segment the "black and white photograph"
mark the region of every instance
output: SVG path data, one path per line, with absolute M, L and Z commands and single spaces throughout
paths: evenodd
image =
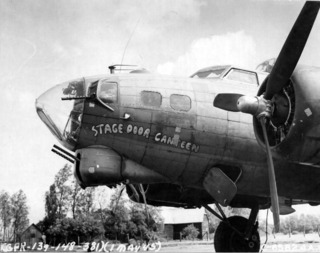
M 0 86 L 3 93 L 0 100 L 0 252 L 320 252 L 320 18 L 319 14 L 320 1 L 284 0 L 0 0 Z

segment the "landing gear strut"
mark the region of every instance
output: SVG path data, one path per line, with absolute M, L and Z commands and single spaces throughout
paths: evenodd
M 260 246 L 260 237 L 258 231 L 258 224 L 256 221 L 257 215 L 259 210 L 258 205 L 252 208 L 249 219 L 239 216 L 234 216 L 227 218 L 224 214 L 219 204 L 216 204 L 221 216 L 207 205 L 204 206 L 205 208 L 217 217 L 222 220 L 215 232 L 214 239 L 214 246 L 216 252 L 259 252 Z

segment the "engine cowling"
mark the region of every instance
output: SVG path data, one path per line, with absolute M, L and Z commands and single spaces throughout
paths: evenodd
M 291 78 L 283 90 L 274 96 L 272 100 L 274 103 L 274 111 L 270 120 L 270 124 L 267 128 L 269 142 L 274 156 L 280 158 L 284 158 L 291 161 L 309 163 L 314 164 L 320 162 L 320 144 L 319 140 L 320 132 L 320 68 L 300 66 L 296 68 Z M 254 129 L 258 143 L 264 146 L 264 143 L 261 126 L 258 120 L 254 116 Z M 268 80 L 264 81 L 257 95 L 263 94 Z
M 149 169 L 131 160 L 123 158 L 119 153 L 105 146 L 91 146 L 76 151 L 76 155 L 79 160 L 75 164 L 74 174 L 80 186 L 83 188 L 90 186 L 109 185 L 114 185 L 122 182 L 131 183 L 163 183 L 168 182 L 168 179 L 157 172 Z

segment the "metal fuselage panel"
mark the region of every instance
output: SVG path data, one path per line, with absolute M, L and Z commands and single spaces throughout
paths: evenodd
M 203 188 L 202 183 L 205 172 L 211 167 L 223 165 L 227 169 L 238 168 L 242 170 L 242 174 L 237 182 L 238 194 L 256 196 L 269 196 L 268 179 L 266 157 L 264 150 L 257 142 L 254 132 L 252 121 L 252 116 L 243 113 L 229 112 L 213 107 L 213 100 L 218 93 L 237 93 L 249 95 L 256 95 L 258 87 L 249 84 L 229 81 L 220 79 L 207 81 L 207 80 L 132 74 L 130 75 L 114 75 L 102 77 L 118 83 L 119 89 L 119 97 L 118 104 L 113 104 L 114 113 L 97 102 L 85 101 L 81 129 L 77 149 L 95 145 L 103 145 L 111 148 L 120 154 L 170 179 L 172 183 L 188 187 Z M 319 200 L 319 188 L 316 179 L 320 175 L 320 169 L 308 167 L 308 174 L 305 173 L 305 168 L 301 165 L 293 164 L 284 160 L 275 160 L 275 165 L 279 195 L 291 198 L 296 198 L 310 200 Z M 191 109 L 186 112 L 174 110 L 170 104 L 170 98 L 172 94 L 189 96 L 191 100 Z M 146 106 L 141 102 L 141 93 L 145 91 L 152 91 L 160 93 L 162 98 L 160 107 Z M 126 120 L 121 118 L 126 112 L 131 117 Z M 300 178 L 304 177 L 304 184 L 299 184 Z
M 210 79 L 184 78 L 138 74 L 116 75 L 100 76 L 76 79 L 56 85 L 41 95 L 36 102 L 36 108 L 40 118 L 63 146 L 72 151 L 89 152 L 87 148 L 109 148 L 115 151 L 121 161 L 118 169 L 125 174 L 102 182 L 116 184 L 123 180 L 142 180 L 140 175 L 145 176 L 143 184 L 152 176 L 156 179 L 151 183 L 165 182 L 161 189 L 166 197 L 167 187 L 181 195 L 180 189 L 186 190 L 184 197 L 200 195 L 205 195 L 203 180 L 208 170 L 214 166 L 220 169 L 236 183 L 237 189 L 238 204 L 252 196 L 262 197 L 264 203 L 269 195 L 267 164 L 263 141 L 259 131 L 259 123 L 248 114 L 224 111 L 213 106 L 213 102 L 217 94 L 228 93 L 250 95 L 263 94 L 266 82 L 259 88 L 255 85 L 231 80 L 223 76 Z M 286 115 L 275 113 L 280 117 L 274 119 L 285 125 L 285 132 L 270 125 L 269 136 L 273 141 L 271 150 L 273 155 L 279 196 L 290 199 L 320 202 L 320 144 L 319 140 L 320 128 L 320 105 L 319 101 L 320 85 L 320 68 L 304 66 L 297 66 L 286 88 L 275 103 L 275 110 L 288 112 L 287 121 L 280 122 Z M 95 164 L 99 162 L 108 163 L 108 155 L 102 159 L 93 156 L 84 158 Z M 126 169 L 126 164 L 131 164 L 133 170 Z M 202 198 L 212 200 L 208 193 Z M 137 177 L 132 176 L 138 170 L 141 174 Z M 188 199 L 182 199 L 183 203 L 188 203 Z M 158 201 L 156 193 L 153 200 Z M 189 192 L 198 192 L 193 195 Z M 155 189 L 160 185 L 156 184 Z
M 202 178 L 205 171 L 215 165 L 220 164 L 238 167 L 243 170 L 243 179 L 250 178 L 247 174 L 253 173 L 259 167 L 265 167 L 263 150 L 259 146 L 256 141 L 252 125 L 252 116 L 240 113 L 227 112 L 213 107 L 213 101 L 216 94 L 236 90 L 241 93 L 254 95 L 258 88 L 254 85 L 221 80 L 207 81 L 196 79 L 187 79 L 160 77 L 145 75 L 124 75 L 126 76 L 109 77 L 119 84 L 119 104 L 114 106 L 115 111 L 111 112 L 101 104 L 89 102 L 85 103 L 78 148 L 94 145 L 103 145 L 112 148 L 121 154 L 171 179 L 175 183 L 187 186 L 202 187 Z M 172 94 L 179 95 L 185 95 L 191 98 L 191 109 L 186 112 L 174 110 L 170 104 L 170 98 Z M 142 91 L 153 91 L 162 94 L 161 107 L 149 107 L 142 104 L 141 95 Z M 249 180 L 239 180 L 238 188 L 249 188 Z M 120 118 L 126 113 L 131 115 L 130 119 L 126 120 Z

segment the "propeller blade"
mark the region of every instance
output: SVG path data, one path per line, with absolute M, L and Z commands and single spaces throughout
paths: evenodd
M 238 112 L 239 112 L 239 110 L 237 106 L 238 99 L 243 96 L 242 94 L 230 93 L 219 93 L 215 98 L 213 104 L 216 107 L 227 111 Z
M 268 171 L 269 183 L 271 202 L 272 209 L 274 224 L 274 228 L 276 233 L 279 232 L 280 228 L 280 221 L 279 212 L 280 214 L 279 207 L 279 202 L 278 198 L 276 181 L 274 168 L 272 156 L 269 144 L 268 139 L 266 128 L 266 118 L 262 116 L 259 120 L 262 127 L 266 150 L 267 155 Z
M 291 76 L 294 70 L 301 55 L 310 33 L 317 15 L 318 11 L 320 7 L 320 2 L 309 1 L 305 3 L 305 4 L 299 15 L 286 40 L 283 46 L 272 70 L 270 74 L 266 89 L 266 92 L 264 96 L 265 99 L 269 100 L 285 86 L 288 80 Z

